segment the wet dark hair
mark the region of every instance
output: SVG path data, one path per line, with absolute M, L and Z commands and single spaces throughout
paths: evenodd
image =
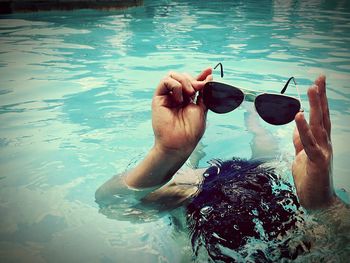
M 262 161 L 234 159 L 223 162 L 215 159 L 212 166 L 205 171 L 203 183 L 198 193 L 191 201 L 187 207 L 187 220 L 190 230 L 190 236 L 194 255 L 198 256 L 199 249 L 205 247 L 211 260 L 223 262 L 235 262 L 235 258 L 222 251 L 239 251 L 253 239 L 267 242 L 281 239 L 289 231 L 295 229 L 298 223 L 303 221 L 301 208 L 291 185 L 276 175 L 274 169 L 261 165 Z M 278 243 L 278 255 L 274 258 L 295 258 L 299 252 L 300 248 L 296 248 L 292 252 L 288 247 L 288 238 L 283 242 Z M 255 262 L 270 262 L 266 253 L 275 253 L 271 247 L 268 251 L 256 249 L 253 256 Z M 239 256 L 244 258 L 244 254 Z

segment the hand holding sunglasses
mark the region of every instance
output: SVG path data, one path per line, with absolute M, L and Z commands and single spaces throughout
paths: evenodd
M 241 89 L 228 84 L 214 81 L 207 82 L 203 90 L 203 100 L 208 109 L 216 113 L 222 114 L 223 113 L 227 113 L 237 108 L 245 100 L 250 101 L 254 101 L 255 109 L 263 120 L 270 124 L 277 125 L 281 125 L 286 124 L 294 120 L 295 115 L 300 111 L 304 111 L 301 108 L 300 94 L 299 98 L 283 95 L 292 79 L 296 85 L 294 77 L 290 77 L 281 91 L 281 94 L 265 93 L 260 94 L 255 91 Z M 221 77 L 223 77 L 223 67 L 221 63 L 218 63 L 214 69 L 220 66 L 221 72 Z

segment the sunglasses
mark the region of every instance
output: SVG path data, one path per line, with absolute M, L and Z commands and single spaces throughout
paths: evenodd
M 260 93 L 256 91 L 247 90 L 235 87 L 224 83 L 212 81 L 206 83 L 203 90 L 203 99 L 207 108 L 216 113 L 222 114 L 230 112 L 239 107 L 244 100 L 254 102 L 255 108 L 257 112 L 263 120 L 272 125 L 281 125 L 286 124 L 294 120 L 295 116 L 299 111 L 303 111 L 301 107 L 301 101 L 299 93 L 294 77 L 290 77 L 287 81 L 280 94 L 266 93 Z M 292 79 L 298 91 L 299 99 L 294 97 L 283 95 L 287 88 Z M 223 77 L 223 67 L 221 63 L 219 63 L 213 68 L 216 69 L 220 64 L 221 73 L 221 77 Z

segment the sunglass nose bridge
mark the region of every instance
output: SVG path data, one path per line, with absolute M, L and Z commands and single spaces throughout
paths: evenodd
M 220 62 L 214 67 L 214 71 L 220 64 L 221 76 L 222 79 L 224 75 L 223 72 L 223 66 L 221 62 Z

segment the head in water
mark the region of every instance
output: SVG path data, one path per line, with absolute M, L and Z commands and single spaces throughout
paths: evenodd
M 196 256 L 201 248 L 205 248 L 210 258 L 216 261 L 231 262 L 238 257 L 244 258 L 244 255 L 240 254 L 249 243 L 255 240 L 276 244 L 276 249 L 269 247 L 265 249 L 255 249 L 252 257 L 264 261 L 267 253 L 277 253 L 276 258 L 295 258 L 298 252 L 296 247 L 293 252 L 288 246 L 287 242 L 281 241 L 290 232 L 296 229 L 298 222 L 302 222 L 301 208 L 290 184 L 282 180 L 275 173 L 273 169 L 262 166 L 260 161 L 250 161 L 238 159 L 234 159 L 226 162 L 216 161 L 204 174 L 204 180 L 200 190 L 187 207 L 187 221 L 189 225 L 193 251 Z

